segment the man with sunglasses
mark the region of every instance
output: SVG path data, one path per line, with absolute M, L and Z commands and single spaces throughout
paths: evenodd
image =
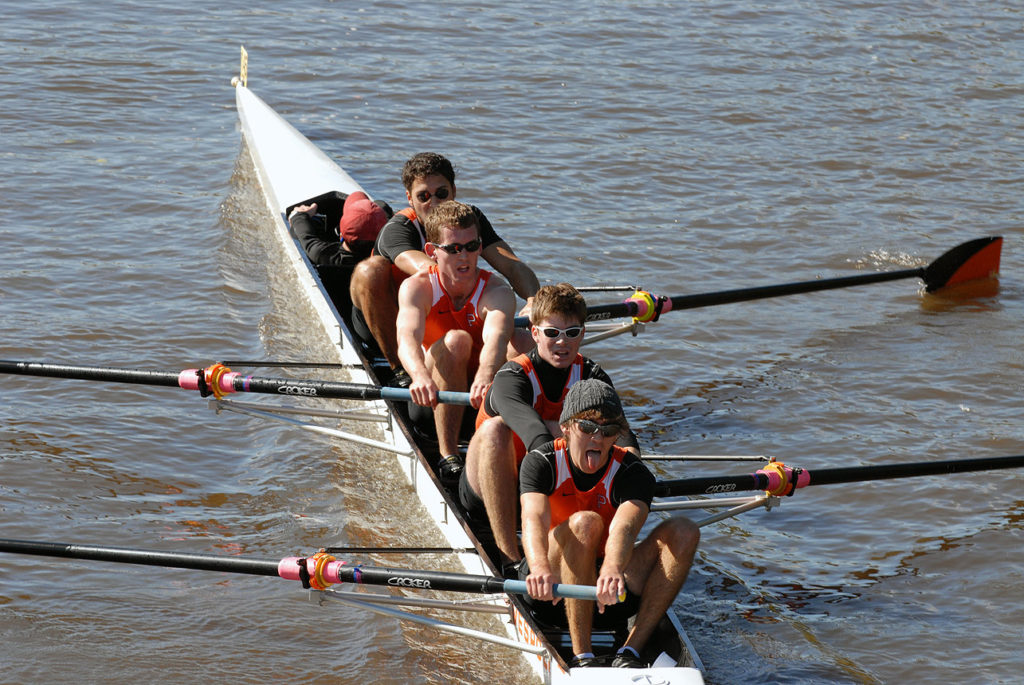
M 566 396 L 560 418 L 563 436 L 527 454 L 520 469 L 523 545 L 527 560 L 519 573 L 526 581 L 529 601 L 543 621 L 568 625 L 574 655 L 569 667 L 599 666 L 608 662 L 593 654 L 591 638 L 594 625 L 604 629 L 625 625 L 630 616 L 636 616 L 633 627 L 609 664 L 614 667 L 646 668 L 652 656 L 643 650 L 659 621 L 671 605 L 687 577 L 699 539 L 699 528 L 685 517 L 668 518 L 659 523 L 643 541 L 636 541 L 646 521 L 655 488 L 655 478 L 639 458 L 614 444 L 617 436 L 626 426 L 619 398 L 612 387 L 593 378 L 575 383 Z M 567 599 L 561 607 L 551 593 L 554 583 L 596 585 L 598 615 L 594 615 L 594 601 Z
M 433 263 L 425 248 L 427 240 L 423 222 L 437 206 L 456 197 L 455 172 L 450 161 L 437 153 L 420 153 L 409 159 L 403 167 L 402 180 L 410 206 L 394 214 L 378 235 L 373 256 L 357 264 L 352 277 L 350 293 L 354 308 L 352 320 L 354 332 L 366 341 L 375 340 L 396 375 L 395 383 L 406 386 L 408 378 L 402 370 L 398 359 L 395 326 L 398 311 L 397 294 L 401 281 Z M 535 274 L 497 234 L 489 221 L 478 208 L 473 207 L 482 240 L 482 256 L 494 270 L 504 276 L 517 294 L 529 302 L 540 285 Z
M 514 320 L 515 295 L 505 282 L 477 265 L 482 243 L 476 213 L 471 206 L 453 200 L 437 206 L 425 220 L 426 254 L 437 262 L 407 278 L 398 289 L 399 310 L 396 324 L 399 359 L 411 377 L 410 392 L 413 403 L 434 408 L 434 418 L 442 464 L 462 466 L 458 455 L 458 438 L 465 406 L 438 403 L 438 390 L 469 392 L 472 407 L 478 408 L 495 373 L 504 362 Z
M 563 400 L 570 388 L 581 379 L 595 378 L 611 385 L 611 380 L 597 363 L 579 354 L 585 328 L 586 304 L 582 295 L 567 282 L 539 288 L 532 303 L 530 332 L 536 345 L 529 352 L 509 360 L 497 373 L 478 412 L 475 433 L 470 443 L 465 468 L 459 481 L 459 499 L 472 520 L 483 525 L 489 523 L 506 575 L 513 576 L 521 556 L 516 532 L 518 521 L 518 468 L 526 453 L 562 435 L 559 423 Z M 634 435 L 627 429 L 619 443 L 639 455 L 639 449 Z

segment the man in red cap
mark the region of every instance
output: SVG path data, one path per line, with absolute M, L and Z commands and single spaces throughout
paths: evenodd
M 389 218 L 390 209 L 385 203 L 372 201 L 363 191 L 356 191 L 345 198 L 341 217 L 337 228 L 327 228 L 324 216 L 317 214 L 319 205 L 315 202 L 296 206 L 289 215 L 289 221 L 293 231 L 312 263 L 317 266 L 352 266 L 368 256 L 381 229 Z

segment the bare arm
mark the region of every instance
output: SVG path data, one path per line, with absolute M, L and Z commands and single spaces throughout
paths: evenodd
M 605 555 L 596 584 L 598 591 L 598 607 L 601 612 L 605 605 L 616 603 L 626 590 L 624 571 L 630 559 L 638 536 L 647 518 L 649 510 L 646 504 L 638 500 L 628 500 L 619 506 L 609 526 L 609 534 L 605 549 Z
M 423 406 L 436 406 L 438 389 L 426 365 L 426 360 L 422 344 L 425 328 L 426 314 L 429 309 L 431 295 L 429 281 L 426 277 L 412 276 L 404 281 L 399 289 L 399 310 L 396 325 L 399 359 L 412 380 L 410 387 L 411 398 L 414 402 Z
M 535 492 L 521 494 L 522 524 L 522 542 L 530 573 L 526 580 L 528 593 L 534 598 L 551 601 L 557 601 L 552 592 L 554 584 L 559 582 L 559 575 L 550 568 L 548 541 L 550 522 L 550 509 L 547 495 Z
M 482 333 L 483 346 L 480 353 L 479 366 L 470 388 L 470 399 L 473 407 L 478 408 L 484 397 L 487 387 L 493 379 L 496 372 L 506 362 L 506 349 L 513 330 L 515 298 L 508 286 L 499 279 L 492 278 L 480 300 L 481 310 L 485 317 Z
M 394 264 L 405 273 L 411 276 L 421 269 L 426 269 L 429 265 L 434 264 L 434 260 L 429 257 L 422 251 L 412 249 L 401 252 L 394 260 Z
M 538 279 L 531 268 L 517 257 L 511 248 L 503 241 L 499 241 L 486 247 L 482 253 L 483 258 L 510 283 L 515 293 L 527 301 L 528 306 L 532 302 L 532 298 L 540 286 Z

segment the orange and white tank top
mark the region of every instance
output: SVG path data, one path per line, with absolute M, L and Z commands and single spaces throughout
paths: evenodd
M 544 393 L 537 371 L 528 355 L 524 354 L 511 360 L 521 366 L 531 383 L 533 394 L 533 401 L 532 405 L 542 420 L 559 420 L 564 399 L 569 390 L 581 377 L 584 359 L 582 355 L 578 354 L 572 364 L 565 384 L 557 401 L 549 400 Z
M 565 439 L 560 437 L 554 441 L 555 459 L 556 464 L 555 487 L 549 498 L 551 513 L 551 529 L 569 519 L 571 515 L 579 511 L 589 510 L 597 512 L 602 518 L 605 524 L 600 548 L 603 550 L 608 538 L 608 529 L 616 511 L 611 499 L 611 495 L 614 479 L 621 466 L 627 450 L 613 445 L 611 449 L 610 460 L 603 477 L 590 490 L 582 491 L 577 489 L 572 478 L 568 452 Z
M 478 354 L 483 345 L 482 335 L 484 319 L 479 310 L 479 302 L 492 273 L 480 268 L 476 285 L 471 295 L 461 309 L 454 308 L 450 297 L 441 284 L 437 265 L 430 265 L 428 274 L 432 289 L 432 303 L 426 317 L 423 344 L 424 349 L 428 349 L 449 330 L 458 329 L 467 331 L 471 334 L 474 344 L 474 351 Z

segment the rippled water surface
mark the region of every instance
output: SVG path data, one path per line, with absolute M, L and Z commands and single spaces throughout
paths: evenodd
M 671 295 L 922 266 L 963 241 L 992 234 L 1006 236 L 998 294 L 963 301 L 924 297 L 916 280 L 668 314 L 637 338 L 621 337 L 588 348 L 623 388 L 646 451 L 667 454 L 770 454 L 808 469 L 1023 453 L 1018 401 L 1024 384 L 1021 203 L 1023 10 L 1012 2 L 735 2 L 383 3 L 194 3 L 186 6 L 42 1 L 6 13 L 0 44 L 0 195 L 12 211 L 0 228 L 0 358 L 175 371 L 225 358 L 321 360 L 330 352 L 272 240 L 272 223 L 241 145 L 231 87 L 241 43 L 250 51 L 250 87 L 377 195 L 401 207 L 400 164 L 418 150 L 441 150 L 458 164 L 460 198 L 479 204 L 545 283 L 636 284 Z M 709 683 L 1016 682 L 1022 669 L 1024 549 L 1022 474 L 1003 472 L 806 489 L 772 509 L 706 527 L 697 564 L 675 605 L 708 669 Z M 309 436 L 286 425 L 212 412 L 198 397 L 170 389 L 3 375 L 0 381 L 0 532 L 3 537 L 275 558 L 333 543 L 406 546 L 439 544 L 389 457 Z M 0 682 L 103 681 L 530 682 L 518 656 L 339 606 L 319 607 L 300 590 L 276 579 L 2 555 L 0 570 Z M 660 462 L 662 477 L 744 472 L 750 467 Z M 369 563 L 454 568 L 447 558 L 377 556 Z

